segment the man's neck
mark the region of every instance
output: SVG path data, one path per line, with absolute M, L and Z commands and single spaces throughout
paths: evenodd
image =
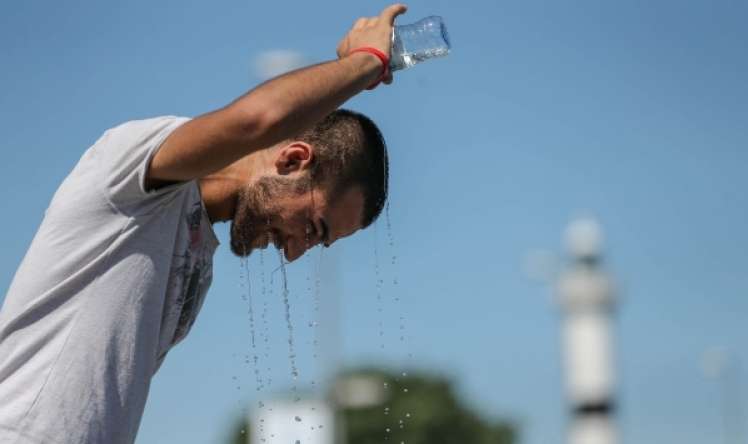
M 198 183 L 202 199 L 207 211 L 209 218 L 212 223 L 228 221 L 232 219 L 235 211 L 236 201 L 238 190 L 237 186 L 232 186 L 231 182 L 214 175 L 211 175 L 199 180 Z
M 202 199 L 212 223 L 228 221 L 233 219 L 236 208 L 238 196 L 241 190 L 264 174 L 264 166 L 265 158 L 259 151 L 256 155 L 249 156 L 201 179 L 198 182 Z

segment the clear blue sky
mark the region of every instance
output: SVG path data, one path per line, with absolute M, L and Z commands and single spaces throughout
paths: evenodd
M 444 15 L 454 42 L 453 55 L 397 75 L 395 85 L 356 97 L 348 106 L 371 115 L 385 133 L 391 152 L 391 215 L 395 247 L 387 245 L 385 223 L 378 224 L 379 257 L 384 281 L 385 349 L 380 348 L 374 266 L 374 230 L 369 230 L 326 251 L 322 266 L 337 269 L 322 290 L 341 295 L 338 356 L 348 365 L 381 362 L 402 366 L 407 352 L 397 338 L 397 317 L 405 315 L 411 366 L 454 377 L 463 398 L 488 414 L 507 415 L 521 421 L 525 444 L 561 443 L 564 421 L 558 342 L 558 314 L 547 289 L 527 279 L 521 268 L 526 252 L 536 248 L 559 250 L 561 229 L 579 211 L 596 213 L 608 234 L 608 264 L 623 286 L 617 330 L 622 410 L 620 420 L 625 442 L 639 444 L 720 442 L 718 386 L 703 377 L 699 361 L 706 347 L 726 345 L 748 367 L 748 52 L 747 5 L 738 1 L 521 2 L 413 0 L 403 23 L 432 14 Z M 316 62 L 333 57 L 337 42 L 358 16 L 377 14 L 385 2 L 199 1 L 59 2 L 28 0 L 0 5 L 0 148 L 3 154 L 0 182 L 5 198 L 0 226 L 0 294 L 2 298 L 55 190 L 82 153 L 105 129 L 127 120 L 166 114 L 194 116 L 223 105 L 258 83 L 250 65 L 257 54 L 270 49 L 294 49 Z M 224 244 L 216 257 L 214 286 L 191 335 L 172 352 L 153 383 L 138 443 L 216 442 L 224 437 L 238 405 L 255 397 L 251 367 L 244 364 L 249 324 L 239 290 L 239 263 L 226 249 L 227 226 L 216 227 Z M 319 378 L 327 363 L 312 358 L 310 268 L 319 252 L 288 267 L 302 385 Z M 290 379 L 284 341 L 286 329 L 276 291 L 268 313 L 269 334 L 277 344 L 267 361 L 275 390 L 287 389 Z M 266 272 L 275 267 L 276 257 L 266 253 Z M 252 261 L 257 288 L 259 263 Z M 233 375 L 243 383 L 236 391 Z

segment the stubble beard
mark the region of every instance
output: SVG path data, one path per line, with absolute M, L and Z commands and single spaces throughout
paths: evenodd
M 249 185 L 239 192 L 234 216 L 231 227 L 231 249 L 234 254 L 241 257 L 247 257 L 253 249 L 274 241 L 272 234 L 271 221 L 280 218 L 280 210 L 274 202 L 278 202 L 283 195 L 300 194 L 310 191 L 311 179 L 307 177 L 295 180 L 286 178 L 265 176 L 259 179 L 255 184 Z
M 235 212 L 230 231 L 230 244 L 232 252 L 239 257 L 246 257 L 259 245 L 259 236 L 269 236 L 268 226 L 272 216 L 272 210 L 269 206 L 273 187 L 271 178 L 262 178 L 256 184 L 248 186 L 239 192 Z

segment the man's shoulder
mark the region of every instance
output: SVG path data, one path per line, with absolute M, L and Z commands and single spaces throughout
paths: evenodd
M 106 130 L 105 133 L 134 133 L 151 130 L 156 130 L 165 128 L 171 125 L 181 124 L 187 121 L 191 120 L 191 118 L 182 116 L 170 115 L 164 115 L 160 116 L 131 120 L 120 123 Z

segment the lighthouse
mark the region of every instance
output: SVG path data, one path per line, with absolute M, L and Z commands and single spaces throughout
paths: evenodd
M 603 236 L 599 225 L 594 219 L 579 219 L 569 225 L 566 232 L 566 245 L 570 257 L 568 266 L 559 274 L 556 286 L 556 296 L 562 312 L 561 332 L 563 364 L 567 394 L 571 411 L 568 435 L 568 444 L 618 444 L 614 416 L 616 408 L 614 358 L 612 327 L 616 302 L 614 288 L 611 278 L 602 265 L 602 252 Z

